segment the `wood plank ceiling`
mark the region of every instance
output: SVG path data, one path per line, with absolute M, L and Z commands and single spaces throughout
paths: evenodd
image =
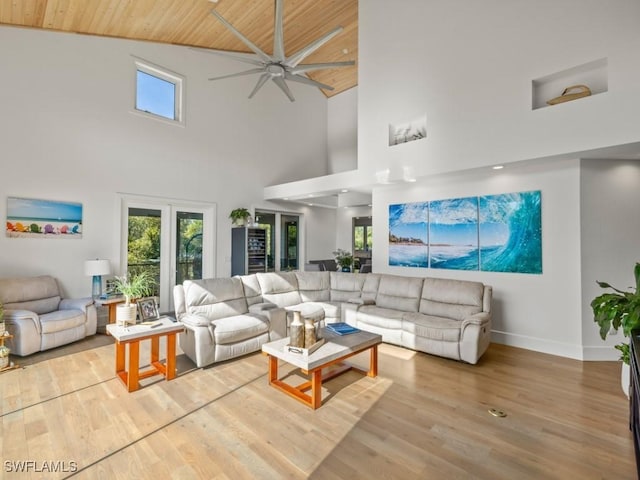
M 0 0 L 0 24 L 101 36 L 114 37 L 240 52 L 250 52 L 245 45 L 219 23 L 209 12 L 213 8 L 264 51 L 271 54 L 273 49 L 274 0 L 219 0 L 214 3 L 208 0 Z M 290 55 L 339 25 L 345 28 L 342 32 L 304 60 L 303 64 L 357 60 L 358 48 L 358 0 L 284 0 L 284 26 L 285 54 Z M 309 72 L 308 76 L 314 80 L 334 87 L 334 91 L 322 90 L 329 97 L 357 85 L 357 62 L 355 66 Z M 211 72 L 212 76 L 242 71 L 245 65 L 239 64 L 237 70 L 226 72 Z

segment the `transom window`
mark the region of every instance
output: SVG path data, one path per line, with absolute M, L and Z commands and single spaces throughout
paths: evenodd
M 136 60 L 136 86 L 135 109 L 143 114 L 180 123 L 183 123 L 183 78 L 174 73 L 152 64 Z

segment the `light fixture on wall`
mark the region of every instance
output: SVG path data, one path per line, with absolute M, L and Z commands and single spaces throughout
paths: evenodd
M 92 282 L 92 297 L 95 299 L 102 295 L 102 275 L 107 275 L 111 273 L 110 264 L 108 260 L 94 259 L 96 260 L 86 260 L 84 263 L 84 269 L 85 275 L 93 277 Z

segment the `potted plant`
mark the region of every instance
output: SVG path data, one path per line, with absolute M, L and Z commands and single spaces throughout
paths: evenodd
M 351 272 L 351 267 L 353 263 L 353 258 L 352 254 L 348 251 L 341 249 L 337 249 L 336 251 L 332 252 L 335 258 L 336 263 L 340 266 L 343 272 Z
M 128 273 L 122 276 L 116 276 L 113 283 L 115 292 L 124 296 L 125 303 L 117 306 L 116 313 L 116 322 L 120 325 L 124 326 L 128 324 L 135 323 L 137 307 L 131 304 L 132 300 L 153 294 L 153 288 L 156 284 L 155 280 L 148 271 L 143 271 L 139 273 L 132 275 Z
M 230 212 L 229 218 L 232 219 L 233 223 L 238 226 L 244 226 L 246 222 L 247 222 L 251 215 L 247 208 L 236 208 Z
M 635 290 L 622 291 L 605 282 L 596 281 L 600 288 L 611 288 L 614 292 L 605 293 L 595 298 L 591 303 L 594 315 L 594 320 L 600 328 L 600 336 L 604 341 L 612 329 L 617 332 L 621 327 L 624 337 L 630 337 L 631 330 L 640 327 L 640 263 L 636 263 L 634 268 Z M 614 347 L 621 352 L 622 368 L 621 378 L 623 391 L 628 397 L 629 385 L 629 373 L 630 349 L 628 341 L 624 341 Z

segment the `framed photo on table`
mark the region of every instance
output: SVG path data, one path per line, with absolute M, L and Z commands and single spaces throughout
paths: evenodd
M 147 298 L 142 298 L 137 301 L 137 305 L 140 318 L 140 321 L 143 322 L 150 320 L 157 319 L 159 315 L 155 297 L 145 297 Z

